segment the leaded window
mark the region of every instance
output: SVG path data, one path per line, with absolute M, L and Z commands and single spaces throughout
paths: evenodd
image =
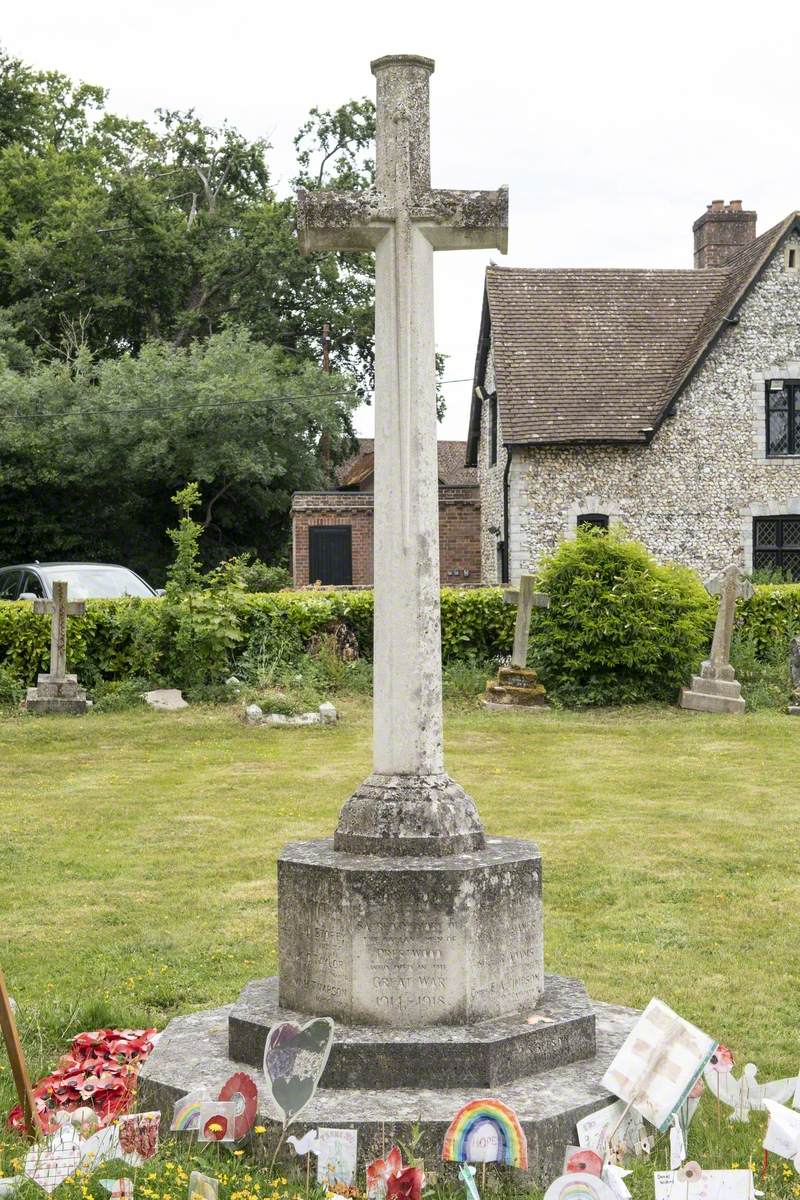
M 609 528 L 609 515 L 601 513 L 584 513 L 577 516 L 576 523 L 578 528 L 592 528 L 606 530 Z
M 800 516 L 787 515 L 754 518 L 753 541 L 753 568 L 779 572 L 795 581 L 800 581 Z
M 800 383 L 782 380 L 772 380 L 767 383 L 766 414 L 766 443 L 768 456 L 781 456 L 800 455 Z

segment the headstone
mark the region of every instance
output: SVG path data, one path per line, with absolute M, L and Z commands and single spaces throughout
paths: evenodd
M 163 688 L 149 691 L 143 694 L 144 701 L 151 707 L 163 711 L 174 711 L 189 707 L 188 702 L 184 699 L 180 689 L 170 688 Z
M 697 711 L 739 713 L 745 711 L 745 702 L 741 695 L 741 686 L 730 663 L 730 652 L 737 598 L 750 598 L 754 591 L 753 584 L 734 563 L 706 582 L 706 587 L 710 594 L 718 594 L 720 599 L 710 655 L 701 665 L 700 675 L 693 676 L 690 687 L 681 689 L 679 701 L 681 707 Z
M 789 715 L 800 716 L 800 636 L 794 635 L 790 645 L 790 653 L 789 668 L 792 693 L 788 709 Z
M 27 710 L 35 714 L 86 713 L 88 706 L 85 690 L 78 686 L 77 675 L 67 673 L 67 625 L 69 616 L 83 615 L 86 604 L 82 601 L 69 602 L 68 597 L 68 585 L 66 581 L 53 581 L 53 600 L 38 599 L 33 601 L 34 612 L 41 615 L 49 615 L 51 620 L 51 639 L 49 672 L 38 674 L 36 687 L 28 689 L 25 704 Z
M 546 707 L 546 692 L 538 677 L 536 671 L 527 667 L 527 658 L 531 615 L 534 607 L 550 607 L 550 597 L 545 593 L 535 591 L 533 575 L 522 575 L 517 589 L 507 589 L 504 593 L 504 603 L 516 605 L 517 610 L 511 666 L 499 668 L 497 679 L 488 682 L 483 700 L 484 707 L 494 709 L 523 708 L 529 711 L 540 711 Z
M 431 189 L 429 151 L 429 59 L 401 54 L 373 62 L 377 85 L 376 187 L 356 194 L 323 190 L 300 194 L 298 224 L 302 250 L 373 250 L 376 254 L 374 731 L 372 773 L 345 803 L 333 838 L 288 844 L 278 860 L 278 978 L 250 982 L 234 1007 L 174 1020 L 139 1074 L 139 1102 L 173 1108 L 175 1097 L 223 1073 L 235 1063 L 261 1065 L 269 1029 L 284 1021 L 301 1028 L 314 1015 L 336 1021 L 331 1051 L 318 1090 L 302 1113 L 305 1126 L 355 1128 L 365 1160 L 381 1157 L 381 1145 L 414 1139 L 418 1156 L 438 1158 L 443 1130 L 465 1098 L 503 1092 L 537 1151 L 531 1168 L 542 1178 L 561 1165 L 576 1119 L 608 1103 L 601 1076 L 632 1023 L 630 1013 L 592 1004 L 578 980 L 543 975 L 541 856 L 533 843 L 485 835 L 473 800 L 447 775 L 443 760 L 433 288 L 433 250 L 507 245 L 507 193 Z M 264 1113 L 277 1152 L 275 1112 Z

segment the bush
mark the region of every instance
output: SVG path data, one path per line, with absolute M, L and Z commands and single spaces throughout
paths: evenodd
M 705 654 L 713 627 L 715 606 L 695 574 L 682 567 L 658 565 L 641 544 L 628 540 L 621 531 L 584 529 L 543 560 L 538 576 L 538 586 L 552 597 L 549 609 L 535 610 L 532 626 L 531 657 L 547 690 L 558 703 L 577 706 L 675 699 L 680 688 Z
M 788 659 L 788 640 L 785 646 L 781 640 L 774 640 L 761 649 L 752 633 L 747 634 L 739 633 L 733 639 L 730 658 L 750 710 L 775 709 L 785 712 L 792 692 Z
M 143 698 L 143 693 L 149 689 L 147 680 L 133 678 L 121 680 L 103 681 L 93 690 L 93 706 L 92 711 L 96 713 L 121 712 L 143 707 L 146 703 Z
M 0 665 L 0 708 L 18 706 L 25 694 L 25 689 L 6 666 Z
M 237 560 L 242 584 L 246 592 L 266 594 L 275 592 L 292 587 L 293 583 L 292 573 L 284 566 L 270 566 L 257 559 L 252 559 L 247 555 L 243 555 Z

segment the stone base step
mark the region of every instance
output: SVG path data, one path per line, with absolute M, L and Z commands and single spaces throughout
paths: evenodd
M 516 687 L 506 686 L 495 683 L 488 683 L 484 695 L 484 703 L 499 707 L 539 707 L 544 706 L 546 699 L 546 693 L 544 687 L 540 684 L 533 687 Z
M 441 1164 L 441 1148 L 445 1132 L 457 1109 L 477 1097 L 472 1087 L 427 1088 L 427 1060 L 425 1040 L 419 1039 L 419 1087 L 380 1090 L 320 1088 L 291 1130 L 297 1136 L 314 1127 L 349 1127 L 358 1131 L 358 1175 L 362 1184 L 365 1164 L 384 1153 L 394 1143 L 411 1141 L 413 1127 L 418 1121 L 422 1131 L 417 1153 L 424 1158 L 429 1173 L 442 1172 L 455 1181 L 455 1164 Z M 596 1004 L 597 1050 L 595 1057 L 495 1086 L 492 1093 L 514 1109 L 528 1137 L 529 1176 L 544 1184 L 562 1172 L 564 1146 L 576 1143 L 575 1123 L 613 1100 L 599 1081 L 639 1015 L 630 1009 Z M 253 1135 L 252 1150 L 257 1158 L 269 1161 L 281 1132 L 265 1094 L 263 1074 L 228 1058 L 228 1026 L 232 1006 L 173 1019 L 139 1074 L 137 1105 L 140 1110 L 159 1109 L 168 1126 L 175 1101 L 193 1089 L 204 1085 L 216 1090 L 236 1070 L 250 1070 L 259 1086 L 259 1116 L 256 1123 L 267 1126 L 267 1134 Z M 283 1144 L 279 1157 L 284 1161 L 296 1161 L 292 1149 Z
M 426 1080 L 430 1087 L 472 1087 L 477 1094 L 516 1077 L 533 1075 L 567 1063 L 593 1057 L 596 1050 L 595 1011 L 582 983 L 576 979 L 547 975 L 542 996 L 532 1010 L 462 1025 L 443 1024 L 405 1029 L 377 1026 L 336 1024 L 334 1040 L 323 1081 L 323 1087 L 375 1089 L 412 1086 L 419 1080 L 420 1056 L 424 1055 Z M 229 1018 L 228 1052 L 231 1058 L 261 1068 L 269 1027 L 283 1020 L 303 1023 L 307 1016 L 278 1007 L 278 977 L 252 981 L 244 989 Z
M 682 708 L 695 711 L 701 711 L 715 713 L 744 713 L 746 706 L 745 700 L 741 697 L 729 696 L 698 690 L 685 688 L 681 690 L 679 703 Z M 701 684 L 706 681 L 698 680 Z

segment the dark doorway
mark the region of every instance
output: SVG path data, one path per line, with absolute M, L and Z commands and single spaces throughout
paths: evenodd
M 608 530 L 609 526 L 609 515 L 600 513 L 584 513 L 577 516 L 577 524 L 578 528 L 585 527 Z
M 348 525 L 322 525 L 309 527 L 309 583 L 319 582 L 326 585 L 352 585 L 352 527 Z

